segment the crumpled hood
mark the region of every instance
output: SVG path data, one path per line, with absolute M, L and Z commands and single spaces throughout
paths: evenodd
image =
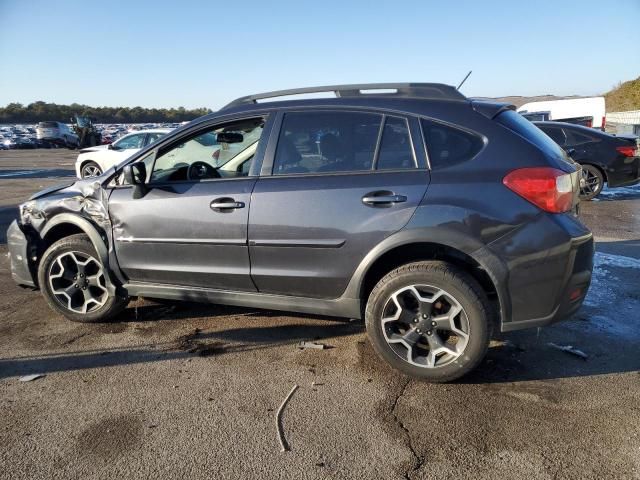
M 45 196 L 52 193 L 62 190 L 71 186 L 77 182 L 73 182 L 69 182 L 56 185 L 39 191 L 32 195 L 28 200 L 34 200 Z
M 95 178 L 80 180 L 73 183 L 60 185 L 43 190 L 34 195 L 25 203 L 20 206 L 22 225 L 29 224 L 39 231 L 49 219 L 60 213 L 72 213 L 77 214 L 91 221 L 106 231 L 108 231 L 109 219 L 106 207 L 107 191 L 101 186 L 101 182 Z

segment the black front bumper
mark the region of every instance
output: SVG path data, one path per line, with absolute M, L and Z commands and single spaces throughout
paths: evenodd
M 35 277 L 30 267 L 29 256 L 29 245 L 28 240 L 15 219 L 11 224 L 7 232 L 7 239 L 9 252 L 9 256 L 12 278 L 17 284 L 32 287 L 36 287 Z

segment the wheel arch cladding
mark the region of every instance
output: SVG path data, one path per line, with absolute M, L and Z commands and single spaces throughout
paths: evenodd
M 109 271 L 109 257 L 108 248 L 104 238 L 93 224 L 87 220 L 77 215 L 68 213 L 62 213 L 57 215 L 49 222 L 45 226 L 40 233 L 46 249 L 56 241 L 67 236 L 79 233 L 87 235 L 95 249 L 101 262 L 105 267 L 107 286 L 110 293 L 115 292 L 114 282 Z
M 470 243 L 469 238 L 461 239 L 459 232 L 436 232 L 434 228 L 414 230 L 405 230 L 389 237 L 370 252 L 359 265 L 348 287 L 345 296 L 361 299 L 364 308 L 371 290 L 384 275 L 404 264 L 417 261 L 439 260 L 448 262 L 469 273 L 480 285 L 493 305 L 495 312 L 494 320 L 499 323 L 509 321 L 511 312 L 510 301 L 505 289 L 508 273 L 504 264 L 483 245 L 477 245 L 477 240 Z

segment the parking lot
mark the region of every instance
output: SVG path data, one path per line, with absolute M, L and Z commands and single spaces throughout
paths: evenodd
M 34 192 L 72 177 L 76 151 L 57 150 L 0 151 L 0 430 L 2 478 L 246 478 L 558 478 L 640 478 L 640 292 L 640 186 L 604 191 L 596 201 L 581 204 L 581 217 L 596 235 L 597 249 L 593 281 L 585 306 L 572 320 L 543 329 L 497 335 L 484 362 L 474 373 L 453 384 L 433 385 L 407 379 L 376 358 L 360 322 L 231 307 L 136 300 L 114 323 L 92 325 L 74 324 L 53 313 L 39 293 L 17 287 L 10 277 L 5 233 L 20 204 Z M 283 412 L 283 428 L 292 451 L 281 453 L 276 431 L 276 412 L 294 384 L 300 385 Z M 586 359 L 550 346 L 572 346 L 588 355 Z M 328 349 L 298 349 L 300 341 L 315 341 Z M 30 382 L 19 382 L 18 377 L 36 372 L 45 376 Z

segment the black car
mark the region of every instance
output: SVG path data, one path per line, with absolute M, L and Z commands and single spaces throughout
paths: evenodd
M 581 199 L 590 200 L 594 198 L 600 193 L 606 182 L 609 187 L 617 187 L 634 185 L 640 182 L 640 154 L 636 137 L 622 137 L 616 136 L 590 128 L 562 122 L 534 122 L 534 124 L 550 137 L 566 151 L 570 154 L 573 160 L 582 165 L 583 184 L 581 188 Z
M 508 105 L 469 100 L 453 87 L 439 84 L 378 84 L 306 88 L 244 97 L 167 135 L 101 176 L 42 191 L 20 206 L 20 219 L 10 226 L 8 237 L 12 274 L 18 284 L 40 287 L 50 307 L 74 321 L 95 322 L 115 316 L 135 296 L 198 301 L 364 319 L 374 348 L 383 359 L 407 374 L 432 381 L 449 381 L 465 374 L 482 362 L 493 329 L 507 331 L 542 326 L 565 318 L 579 309 L 590 285 L 593 251 L 592 233 L 574 215 L 579 197 L 579 172 L 562 149 Z M 269 101 L 273 97 L 333 91 L 337 98 Z M 198 143 L 202 135 L 216 135 L 214 146 Z

